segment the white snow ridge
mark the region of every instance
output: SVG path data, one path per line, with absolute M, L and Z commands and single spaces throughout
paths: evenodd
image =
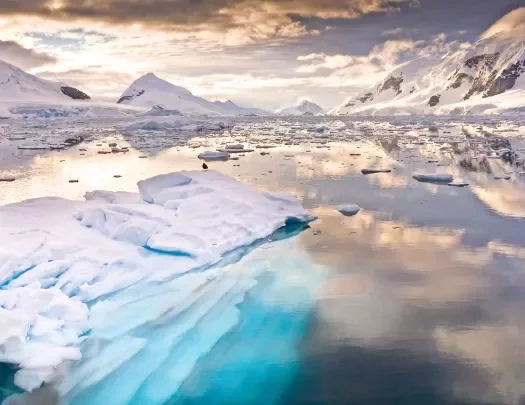
M 217 301 L 221 303 L 221 314 L 233 314 L 225 324 L 230 326 L 217 329 L 209 339 L 216 341 L 236 324 L 236 305 L 254 284 L 254 280 L 223 278 L 221 268 L 211 268 L 206 271 L 190 272 L 195 269 L 204 269 L 220 260 L 227 253 L 267 237 L 290 221 L 307 222 L 314 219 L 293 196 L 262 192 L 215 171 L 197 171 L 166 174 L 139 182 L 139 194 L 130 197 L 129 193 L 93 192 L 86 194 L 86 201 L 73 201 L 57 198 L 41 198 L 0 208 L 0 361 L 16 365 L 15 383 L 21 388 L 30 391 L 55 378 L 68 364 L 81 358 L 79 347 L 83 334 L 109 340 L 117 334 L 128 340 L 129 356 L 141 350 L 141 340 L 125 336 L 126 328 L 139 327 L 169 311 L 180 311 L 197 320 L 206 314 L 206 309 Z M 114 322 L 117 312 L 128 308 L 111 294 L 137 286 L 133 300 L 149 292 L 138 283 L 153 283 L 172 286 L 178 294 L 170 300 L 160 297 L 157 307 L 126 317 L 126 322 Z M 180 334 L 194 327 L 196 321 L 180 325 Z M 65 395 L 71 388 L 66 381 L 60 388 Z M 112 364 L 117 368 L 122 356 Z M 98 378 L 90 371 L 90 380 Z M 228 297 L 227 301 L 220 301 L 223 295 Z

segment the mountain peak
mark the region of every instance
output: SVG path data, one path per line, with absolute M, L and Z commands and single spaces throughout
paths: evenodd
M 139 80 L 142 79 L 159 79 L 158 76 L 157 76 L 153 73 L 151 72 L 149 72 L 145 74 L 139 78 Z
M 324 113 L 324 110 L 318 105 L 311 101 L 305 99 L 301 101 L 293 107 L 283 108 L 276 111 L 277 114 L 284 115 L 318 115 Z

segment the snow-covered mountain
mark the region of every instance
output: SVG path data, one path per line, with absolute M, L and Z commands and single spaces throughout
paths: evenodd
M 274 114 L 270 112 L 259 108 L 241 107 L 235 104 L 232 101 L 228 100 L 223 102 L 221 101 L 214 101 L 213 103 L 222 110 L 223 110 L 226 115 L 261 115 L 266 116 Z
M 458 113 L 493 113 L 525 110 L 525 8 L 520 8 L 508 14 L 486 31 L 472 47 L 443 55 L 421 57 L 398 66 L 385 77 L 380 83 L 356 96 L 349 98 L 341 105 L 331 110 L 329 114 L 372 114 L 388 115 L 402 113 L 435 113 L 439 114 Z
M 237 106 L 232 101 L 220 102 L 212 102 L 203 98 L 194 95 L 188 90 L 182 87 L 175 85 L 157 77 L 154 73 L 149 73 L 134 81 L 131 85 L 122 95 L 117 103 L 122 104 L 150 108 L 156 106 L 168 110 L 176 110 L 183 114 L 194 115 L 269 115 L 269 113 L 259 109 L 245 108 Z
M 295 116 L 304 115 L 319 115 L 324 113 L 324 110 L 318 105 L 314 103 L 307 100 L 304 100 L 294 106 L 280 109 L 276 111 L 276 114 L 281 115 L 297 115 Z
M 59 102 L 67 100 L 86 100 L 91 98 L 88 95 L 77 89 L 63 83 L 44 80 L 25 72 L 17 67 L 0 60 L 0 102 Z

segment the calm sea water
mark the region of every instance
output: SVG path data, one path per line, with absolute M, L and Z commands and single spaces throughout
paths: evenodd
M 265 190 L 292 193 L 319 218 L 308 229 L 274 237 L 272 241 L 250 253 L 235 265 L 240 269 L 253 268 L 263 259 L 275 271 L 261 274 L 259 282 L 239 307 L 242 319 L 194 368 L 190 377 L 162 403 L 183 404 L 522 404 L 525 395 L 525 178 L 515 161 L 483 158 L 479 148 L 488 138 L 471 138 L 454 145 L 442 143 L 415 124 L 391 132 L 380 122 L 341 136 L 317 136 L 335 131 L 330 124 L 311 121 L 303 125 L 311 131 L 287 145 L 281 123 L 251 123 L 223 136 L 192 136 L 189 140 L 175 137 L 101 131 L 91 144 L 60 151 L 16 151 L 2 155 L 0 169 L 18 178 L 14 183 L 0 184 L 0 202 L 7 203 L 48 195 L 77 199 L 93 189 L 135 191 L 138 180 L 162 173 L 201 168 L 197 153 L 239 140 L 247 146 L 272 145 L 226 162 L 209 162 L 208 166 Z M 109 378 L 74 398 L 73 404 L 112 404 L 110 388 L 121 382 Z M 416 182 L 411 176 L 418 171 L 437 171 L 453 174 L 456 180 L 470 183 L 464 188 Z M 31 395 L 8 399 L 5 403 L 59 403 L 52 386 Z M 131 147 L 129 153 L 101 155 L 96 150 L 114 140 Z M 343 217 L 335 208 L 342 204 L 358 204 L 363 210 L 354 217 Z M 11 394 L 10 368 L 0 369 L 4 397 Z M 150 394 L 143 386 L 129 402 L 141 405 Z M 360 169 L 368 167 L 392 169 L 391 173 L 362 175 Z M 301 121 L 283 126 L 294 134 L 301 133 Z M 440 133 L 456 131 L 459 125 L 438 124 Z M 183 357 L 184 352 L 173 354 L 173 366 Z M 158 386 L 170 384 L 160 372 Z M 406 135 L 416 127 L 420 136 Z M 169 361 L 162 372 L 170 374 Z

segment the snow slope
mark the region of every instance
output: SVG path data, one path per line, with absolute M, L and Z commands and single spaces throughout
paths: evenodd
M 97 191 L 86 194 L 86 201 L 71 201 L 58 198 L 35 199 L 0 208 L 0 355 L 0 361 L 16 365 L 15 384 L 26 390 L 33 390 L 44 382 L 53 380 L 67 368 L 69 361 L 78 361 L 82 356 L 79 348 L 84 333 L 89 333 L 101 350 L 108 350 L 104 359 L 118 368 L 118 362 L 139 352 L 144 345 L 144 339 L 127 335 L 127 331 L 136 328 L 162 316 L 183 314 L 176 326 L 179 339 L 197 324 L 206 329 L 206 343 L 193 343 L 192 352 L 197 358 L 235 325 L 238 319 L 236 306 L 256 281 L 249 278 L 224 278 L 220 267 L 191 273 L 195 269 L 203 269 L 219 261 L 228 252 L 251 245 L 291 222 L 307 222 L 314 218 L 291 196 L 262 192 L 215 171 L 194 171 L 161 175 L 138 183 L 139 194 Z M 145 282 L 170 288 L 144 311 L 134 313 L 133 309 L 151 292 L 142 286 Z M 105 367 L 96 368 L 96 372 L 87 365 L 90 372 L 77 385 L 93 383 L 104 376 Z M 103 344 L 118 336 L 125 339 L 118 339 L 121 349 Z M 116 300 L 114 292 L 131 290 L 129 297 Z M 215 307 L 217 313 L 204 326 L 202 322 Z M 66 393 L 75 387 L 61 386 L 62 393 Z M 127 322 L 117 322 L 120 317 Z
M 341 105 L 331 110 L 330 114 L 392 115 L 402 113 L 420 114 L 481 113 L 496 113 L 525 108 L 525 28 L 525 8 L 520 8 L 508 14 L 487 30 L 471 48 L 445 54 L 421 57 L 398 66 L 392 71 L 378 84 L 356 96 L 349 98 Z
M 183 114 L 194 115 L 248 115 L 252 114 L 263 115 L 270 115 L 266 111 L 258 109 L 239 107 L 230 101 L 224 102 L 212 102 L 200 97 L 193 95 L 189 90 L 172 84 L 158 77 L 151 72 L 134 81 L 122 95 L 117 103 L 134 106 L 151 108 L 156 106 L 168 110 L 176 110 Z
M 272 113 L 263 109 L 246 107 L 242 107 L 238 106 L 231 101 L 229 100 L 223 102 L 221 101 L 214 101 L 213 103 L 222 110 L 223 110 L 225 115 L 251 115 L 268 116 L 273 115 Z
M 296 116 L 305 115 L 320 115 L 324 113 L 324 111 L 321 107 L 314 103 L 307 100 L 304 100 L 294 106 L 280 109 L 276 111 L 276 114 L 281 115 L 292 115 Z
M 55 102 L 71 100 L 86 100 L 90 98 L 88 95 L 78 90 L 63 83 L 44 80 L 27 73 L 13 65 L 0 61 L 0 103 L 5 102 L 17 101 L 32 102 L 36 101 Z

